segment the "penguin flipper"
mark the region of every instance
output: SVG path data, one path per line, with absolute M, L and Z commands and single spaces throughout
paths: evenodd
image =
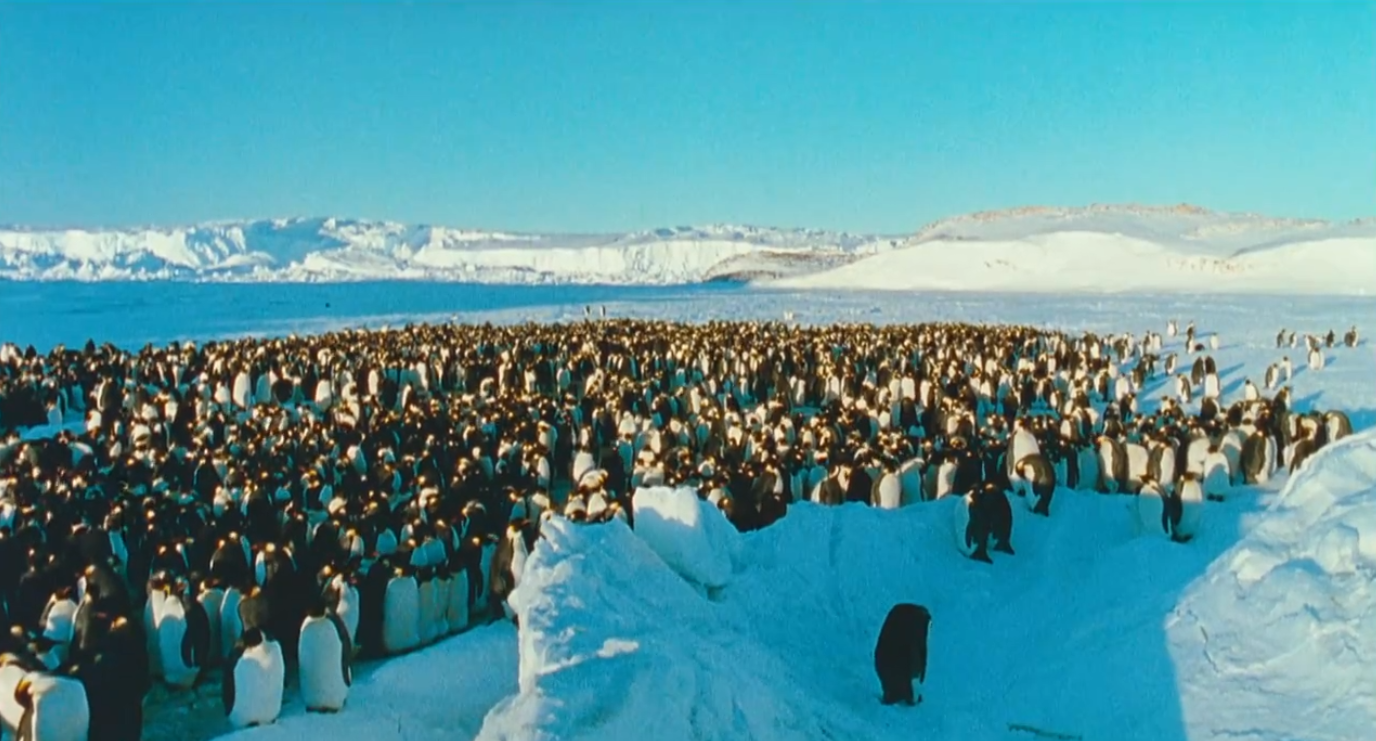
M 341 643 L 341 667 L 343 679 L 346 687 L 351 686 L 352 682 L 351 659 L 353 652 L 352 642 L 345 626 L 338 614 L 332 611 L 328 616 L 335 629 Z
M 226 661 L 222 685 L 222 698 L 225 716 L 228 716 L 232 711 L 236 699 L 235 682 L 235 669 L 243 654 L 243 646 L 236 646 Z

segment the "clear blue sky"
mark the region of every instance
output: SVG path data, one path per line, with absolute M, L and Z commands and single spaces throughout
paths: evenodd
M 1186 201 L 1220 209 L 1337 219 L 1376 214 L 1376 2 L 934 3 L 865 1 L 797 2 L 508 0 L 483 3 L 314 3 L 0 4 L 0 223 L 79 226 L 186 223 L 215 218 L 330 215 L 520 230 L 597 231 L 720 221 L 903 233 L 951 213 L 1019 205 Z

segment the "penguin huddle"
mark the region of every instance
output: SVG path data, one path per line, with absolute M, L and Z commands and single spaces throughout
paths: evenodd
M 634 527 L 633 493 L 641 486 L 691 487 L 742 531 L 768 527 L 799 501 L 897 508 L 942 500 L 952 506 L 957 550 L 978 562 L 1013 553 L 1013 505 L 1052 518 L 1060 488 L 1136 496 L 1142 527 L 1184 543 L 1198 530 L 1203 501 L 1224 499 L 1239 485 L 1263 483 L 1352 431 L 1343 412 L 1290 410 L 1290 389 L 1271 379 L 1225 408 L 1216 363 L 1188 324 L 1182 353 L 1167 352 L 1162 334 L 1073 334 L 1030 327 L 959 324 L 803 326 L 773 322 L 593 321 L 560 325 L 433 325 L 123 350 L 89 341 L 81 350 L 0 347 L 0 513 L 0 720 L 13 731 L 33 727 L 35 740 L 139 738 L 143 698 L 154 681 L 184 692 L 219 674 L 227 722 L 236 727 L 272 723 L 281 713 L 285 686 L 293 681 L 307 710 L 334 713 L 346 706 L 355 660 L 404 654 L 490 620 L 517 619 L 508 602 L 549 518 Z M 1169 389 L 1154 412 L 1141 413 L 1138 399 L 1159 382 Z M 62 424 L 52 437 L 24 438 L 22 429 Z

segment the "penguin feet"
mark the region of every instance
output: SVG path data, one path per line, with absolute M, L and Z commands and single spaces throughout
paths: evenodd
M 1016 555 L 1010 543 L 1006 541 L 1002 542 L 998 543 L 994 546 L 994 550 L 1009 555 Z
M 993 560 L 985 550 L 981 549 L 981 550 L 971 554 L 970 558 L 977 561 L 992 564 Z
M 335 714 L 339 712 L 339 708 L 317 707 L 307 707 L 307 712 L 327 714 Z

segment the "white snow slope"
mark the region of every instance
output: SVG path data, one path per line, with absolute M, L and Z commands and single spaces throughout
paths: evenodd
M 99 231 L 0 229 L 0 278 L 77 280 L 160 279 L 331 281 L 370 279 L 458 280 L 489 283 L 619 283 L 664 284 L 782 275 L 834 266 L 898 242 L 877 237 L 801 229 L 774 229 L 728 225 L 669 228 L 621 234 L 591 235 L 553 235 L 488 232 L 374 221 L 315 218 L 216 223 L 168 229 L 150 228 Z
M 98 280 L 165 279 L 260 281 L 344 281 L 374 279 L 454 280 L 479 283 L 678 284 L 717 280 L 757 281 L 798 288 L 1083 291 L 1182 291 L 1362 294 L 1376 284 L 1376 221 L 1337 223 L 1207 211 L 1192 206 L 1159 207 L 1108 205 L 1077 208 L 1026 208 L 973 214 L 937 221 L 908 238 L 731 225 L 685 226 L 619 234 L 579 235 L 506 233 L 332 218 L 307 218 L 211 223 L 187 227 L 108 230 L 62 230 L 0 229 L 0 277 L 30 280 Z
M 1256 215 L 1216 213 L 1185 205 L 1171 208 L 1100 206 L 1074 209 L 1032 208 L 974 214 L 935 222 L 896 248 L 826 271 L 781 278 L 771 284 L 786 288 L 996 290 L 1051 292 L 1086 291 L 1206 291 L 1364 295 L 1376 285 L 1376 220 L 1340 224 L 1310 220 L 1276 219 Z

